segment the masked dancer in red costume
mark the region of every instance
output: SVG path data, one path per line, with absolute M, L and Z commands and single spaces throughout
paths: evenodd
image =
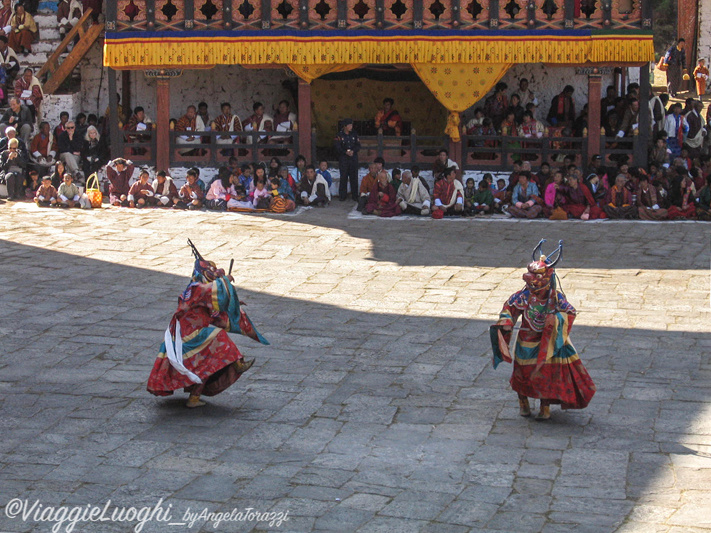
M 228 332 L 245 335 L 263 344 L 270 344 L 257 332 L 248 316 L 241 308 L 231 275 L 216 267 L 215 263 L 204 260 L 192 243 L 188 241 L 196 258 L 191 282 L 179 299 L 178 308 L 171 321 L 148 381 L 147 390 L 156 396 L 166 396 L 181 388 L 190 394 L 186 406 L 191 408 L 205 405 L 200 399 L 200 395 L 213 396 L 230 387 L 255 362 L 245 360 L 237 347 L 228 336 Z
M 559 280 L 555 273 L 555 266 L 562 257 L 562 240 L 554 252 L 547 257 L 540 252 L 545 240 L 541 240 L 534 250 L 532 260 L 523 276 L 526 286 L 507 300 L 499 316 L 499 321 L 490 329 L 495 369 L 501 361 L 511 362 L 509 347 L 513 327 L 520 315 L 522 321 L 514 351 L 514 370 L 510 381 L 512 389 L 518 393 L 521 416 L 528 417 L 531 413 L 529 398 L 540 398 L 540 410 L 536 420 L 548 420 L 550 416 L 550 404 L 560 404 L 563 409 L 581 409 L 586 407 L 597 390 L 568 336 L 577 312 L 558 288 Z

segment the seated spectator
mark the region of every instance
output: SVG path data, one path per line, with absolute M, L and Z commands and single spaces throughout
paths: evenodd
M 299 154 L 295 160 L 295 166 L 293 174 L 293 177 L 297 184 L 302 180 L 305 175 L 306 171 L 306 160 L 304 156 Z
M 527 138 L 542 138 L 545 132 L 545 126 L 540 122 L 535 119 L 530 111 L 523 112 L 523 122 L 518 128 L 518 135 Z
M 103 154 L 103 146 L 100 141 L 100 136 L 96 127 L 92 126 L 88 126 L 85 134 L 81 153 L 82 167 L 84 176 L 87 177 L 96 172 L 103 166 L 104 157 Z
M 561 187 L 561 191 L 564 195 L 566 200 L 562 207 L 569 218 L 574 218 L 584 220 L 594 220 L 602 218 L 606 218 L 604 212 L 598 205 L 589 189 L 580 179 L 578 173 L 574 173 L 568 177 L 567 184 Z
M 388 97 L 383 100 L 383 108 L 376 113 L 375 120 L 375 127 L 380 130 L 382 130 L 383 135 L 394 136 L 402 136 L 403 121 L 398 111 L 394 109 L 394 100 Z
M 270 209 L 275 210 L 275 212 L 290 212 L 294 210 L 296 206 L 295 201 L 295 197 L 292 189 L 288 182 L 278 176 L 270 178 L 270 191 L 272 195 Z M 278 208 L 279 204 L 284 204 L 279 207 Z
M 698 220 L 711 221 L 711 175 L 707 175 L 705 179 L 706 183 L 704 187 L 700 189 L 696 201 L 696 212 Z
M 519 81 L 519 86 L 517 92 L 520 98 L 520 104 L 525 110 L 529 104 L 538 105 L 538 100 L 533 92 L 529 87 L 529 81 L 525 78 L 521 78 Z
M 690 158 L 696 158 L 701 155 L 701 151 L 707 132 L 704 119 L 702 118 L 703 104 L 701 101 L 694 101 L 691 110 L 684 115 L 689 128 L 683 146 L 688 152 Z
M 2 5 L 0 8 L 0 36 L 7 38 L 11 30 L 10 21 L 12 17 L 13 13 L 12 8 L 12 0 L 2 0 Z
M 150 179 L 149 172 L 145 169 L 141 169 L 138 180 L 132 184 L 127 195 L 128 206 L 132 208 L 140 208 L 156 205 L 155 194 Z
M 198 104 L 197 109 L 197 115 L 201 120 L 204 127 L 204 131 L 211 131 L 211 122 L 209 118 L 208 107 L 206 102 L 203 101 Z
M 29 162 L 28 151 L 25 144 L 23 140 L 17 137 L 17 133 L 15 129 L 11 126 L 5 129 L 5 136 L 0 141 L 0 153 L 8 148 L 9 140 L 17 138 L 18 142 L 18 149 L 24 156 Z
M 530 182 L 529 178 L 530 173 L 523 171 L 518 174 L 518 182 L 514 188 L 512 195 L 511 204 L 508 208 L 508 213 L 513 217 L 534 219 L 542 212 L 540 193 L 535 183 Z
M 396 193 L 396 198 L 399 206 L 402 213 L 426 216 L 430 214 L 430 209 L 431 203 L 429 191 L 420 177 L 414 177 L 411 171 L 406 170 L 402 174 L 402 182 Z
M 434 188 L 434 207 L 432 213 L 433 218 L 440 218 L 446 215 L 459 215 L 463 214 L 464 208 L 464 188 L 461 182 L 456 179 L 457 168 L 451 167 L 444 171 L 443 178 L 436 182 Z
M 29 150 L 32 163 L 34 168 L 43 176 L 49 173 L 50 168 L 56 162 L 57 143 L 50 130 L 50 126 L 48 122 L 42 122 L 40 125 L 40 130 L 33 138 Z
M 553 180 L 544 188 L 544 203 L 543 210 L 544 214 L 548 219 L 552 216 L 554 209 L 559 207 L 562 208 L 565 203 L 565 196 L 562 191 L 563 183 L 563 176 L 561 170 L 556 170 L 553 174 Z
M 523 116 L 526 110 L 520 103 L 521 99 L 518 94 L 515 93 L 511 96 L 509 105 L 506 111 L 506 114 L 513 113 L 514 115 L 514 121 L 517 126 L 523 123 Z
M 681 104 L 677 103 L 672 106 L 671 111 L 666 117 L 664 125 L 664 129 L 667 135 L 667 145 L 670 151 L 670 158 L 678 157 L 681 153 L 682 143 L 684 136 L 689 130 L 689 126 L 684 116 L 681 114 L 682 108 Z
M 389 182 L 387 171 L 382 171 L 378 174 L 377 181 L 371 190 L 365 209 L 366 213 L 382 217 L 390 217 L 399 215 L 401 211 L 396 198 L 397 193 L 394 188 Z
M 476 108 L 474 112 L 474 117 L 469 120 L 466 125 L 463 129 L 463 133 L 467 135 L 481 135 L 478 133 L 480 126 L 482 126 L 484 118 L 484 113 L 482 108 Z
M 325 179 L 328 184 L 330 189 L 332 183 L 332 178 L 330 172 L 328 168 L 328 162 L 325 160 L 321 160 L 319 164 L 319 168 L 317 174 L 321 175 Z
M 467 178 L 464 188 L 464 214 L 467 215 L 472 214 L 473 198 L 477 190 L 475 184 L 474 178 Z
M 588 103 L 584 104 L 584 105 L 582 110 L 574 122 L 572 130 L 573 130 L 572 135 L 576 137 L 580 137 L 584 136 L 587 132 L 588 124 Z
M 547 118 L 548 121 L 551 125 L 559 127 L 572 127 L 576 117 L 574 102 L 572 98 L 575 89 L 570 85 L 567 85 L 561 93 L 555 96 L 552 100 L 550 109 Z
M 231 105 L 228 101 L 221 104 L 221 114 L 215 118 L 211 125 L 212 131 L 221 132 L 239 132 L 243 131 L 242 124 L 238 116 L 232 113 Z M 240 143 L 240 138 L 235 135 L 221 134 L 216 139 L 216 143 L 221 145 Z M 221 155 L 233 155 L 233 150 L 223 150 Z
M 267 186 L 267 176 L 263 173 L 258 173 L 255 177 L 255 189 L 252 194 L 252 204 L 254 209 L 267 210 L 271 208 L 271 200 L 273 196 L 271 192 L 271 188 Z
M 448 150 L 442 147 L 438 152 L 437 156 L 433 164 L 433 168 L 432 173 L 435 183 L 444 177 L 444 172 L 450 168 L 454 168 L 455 170 L 459 170 L 458 164 L 448 158 Z
M 5 112 L 0 120 L 0 131 L 7 133 L 7 128 L 12 127 L 19 135 L 23 140 L 25 147 L 29 144 L 29 139 L 32 133 L 33 126 L 34 122 L 32 117 L 32 113 L 26 105 L 22 104 L 20 99 L 16 97 L 12 97 L 9 102 L 10 106 Z
M 420 179 L 420 180 L 427 190 L 429 194 L 430 192 L 430 187 L 425 178 L 419 175 L 421 170 L 418 165 L 413 165 L 411 168 L 412 175 L 413 179 Z
M 196 210 L 201 208 L 203 204 L 204 194 L 197 172 L 192 169 L 187 171 L 186 182 L 179 191 L 179 200 L 173 207 L 180 209 Z
M 494 205 L 494 199 L 490 184 L 487 179 L 482 179 L 479 184 L 475 193 L 472 199 L 472 207 L 471 212 L 475 215 L 485 215 L 493 213 Z
M 63 177 L 66 172 L 66 169 L 64 165 L 61 160 L 57 160 L 54 166 L 54 169 L 51 175 L 52 184 L 56 189 L 60 186 L 63 181 Z
M 544 190 L 547 185 L 552 178 L 551 170 L 550 165 L 547 161 L 542 161 L 539 167 L 539 172 L 531 177 L 531 180 L 538 186 L 539 190 Z
M 179 200 L 178 191 L 171 177 L 167 176 L 166 171 L 158 171 L 152 185 L 157 206 L 162 207 L 170 207 L 176 204 Z
M 73 183 L 73 176 L 68 172 L 63 175 L 63 182 L 59 187 L 57 192 L 58 196 L 56 207 L 65 207 L 69 208 L 76 207 L 80 207 L 83 209 L 91 209 L 92 207 L 87 195 L 82 193 L 79 187 Z
M 511 193 L 509 193 L 508 188 L 504 179 L 500 178 L 496 180 L 496 185 L 492 193 L 494 197 L 494 204 L 495 210 L 500 211 L 507 202 L 508 198 Z
M 655 187 L 649 183 L 649 178 L 645 173 L 639 175 L 638 186 L 636 192 L 639 218 L 643 220 L 665 220 L 669 217 L 666 209 L 660 207 L 657 197 L 657 193 Z
M 618 174 L 615 180 L 615 184 L 611 188 L 608 193 L 607 202 L 603 208 L 609 219 L 634 219 L 638 217 L 638 211 L 636 206 L 632 202 L 632 196 L 630 192 L 625 186 L 627 180 L 625 174 Z
M 616 136 L 620 138 L 623 137 L 633 137 L 639 126 L 639 118 L 640 104 L 637 99 L 631 99 L 625 111 Z
M 277 175 L 281 178 L 282 182 L 288 184 L 291 188 L 292 194 L 295 198 L 299 191 L 299 183 L 295 181 L 289 172 L 288 166 L 281 166 Z
M 25 191 L 25 195 L 26 199 L 33 199 L 36 191 L 39 187 L 41 183 L 37 170 L 28 166 Z
M 52 184 L 50 175 L 45 175 L 42 179 L 42 185 L 37 190 L 34 199 L 35 203 L 40 207 L 52 207 L 57 202 L 58 196 L 57 189 Z
M 654 147 L 651 152 L 649 159 L 650 164 L 654 164 L 668 168 L 670 164 L 670 159 L 671 151 L 667 145 L 667 134 L 663 131 L 658 133 L 656 139 Z
M 331 199 L 331 195 L 328 184 L 324 178 L 317 174 L 313 165 L 306 166 L 306 174 L 300 184 L 300 201 L 307 206 L 311 206 L 324 207 Z
M 283 100 L 279 102 L 273 121 L 275 127 L 275 131 L 280 132 L 286 132 L 297 131 L 298 127 L 296 119 L 296 114 L 290 111 L 289 101 Z M 291 141 L 291 136 L 275 136 L 270 138 L 270 142 L 281 143 L 287 143 Z
M 357 210 L 362 212 L 368 202 L 368 198 L 377 180 L 378 171 L 377 166 L 374 162 L 369 165 L 369 172 L 362 179 L 359 190 L 359 196 Z
M 69 120 L 69 113 L 63 110 L 60 114 L 60 123 L 53 129 L 54 138 L 57 139 L 62 132 L 66 131 L 66 125 Z
M 151 119 L 146 115 L 143 106 L 136 106 L 133 113 L 123 127 L 124 131 L 131 133 L 125 136 L 128 143 L 148 143 L 151 139 L 151 133 L 155 126 Z M 131 154 L 136 155 L 143 155 L 148 151 L 144 148 L 140 147 L 131 147 Z
M 500 129 L 501 123 L 505 117 L 505 113 L 508 106 L 508 99 L 505 93 L 508 87 L 506 83 L 502 82 L 498 82 L 495 87 L 494 94 L 486 98 L 484 106 L 484 115 L 492 119 L 493 126 L 496 130 Z
M 198 132 L 202 132 L 206 130 L 201 118 L 197 114 L 197 108 L 193 105 L 189 105 L 185 114 L 178 120 L 175 126 L 175 131 L 180 132 L 185 132 L 186 134 L 178 137 L 175 141 L 179 144 L 202 144 L 202 138 L 194 133 Z M 179 150 L 178 153 L 184 156 L 193 155 L 198 155 L 198 151 L 191 149 L 186 150 Z
M 6 184 L 8 193 L 8 199 L 13 200 L 20 199 L 24 197 L 25 170 L 27 165 L 27 161 L 23 153 L 19 149 L 19 139 L 13 138 L 8 141 L 8 148 L 1 153 L 0 158 L 0 180 Z
M 592 195 L 595 202 L 598 207 L 603 208 L 606 202 L 608 192 L 600 176 L 604 172 L 601 170 L 590 174 L 585 180 L 585 184 Z
M 0 96 L 0 101 L 5 102 L 10 95 L 14 92 L 14 82 L 20 68 L 19 60 L 14 50 L 8 46 L 8 38 L 4 35 L 0 35 L 0 68 L 4 71 L 4 80 L 1 85 L 2 93 Z M 0 78 L 3 77 L 0 72 Z
M 57 17 L 58 27 L 60 34 L 60 39 L 64 39 L 65 35 L 76 25 L 83 14 L 83 6 L 79 0 L 59 0 L 57 6 Z
M 133 163 L 122 158 L 118 158 L 109 162 L 106 168 L 106 174 L 109 181 L 109 187 L 110 203 L 115 206 L 121 206 L 126 207 L 129 205 L 128 196 L 130 188 L 129 183 L 134 171 L 134 167 Z
M 11 31 L 8 37 L 8 44 L 15 52 L 27 54 L 32 53 L 32 44 L 37 38 L 38 34 L 38 30 L 33 17 L 30 13 L 25 12 L 25 6 L 19 1 L 15 6 L 15 13 L 10 20 Z
M 394 168 L 391 173 L 390 180 L 390 184 L 394 187 L 396 194 L 402 182 L 401 177 L 402 173 L 399 168 Z
M 66 125 L 66 131 L 61 134 L 58 139 L 58 144 L 59 156 L 70 174 L 75 175 L 79 170 L 81 163 L 81 153 L 85 140 L 76 134 L 76 130 L 75 123 L 70 121 Z
M 695 202 L 696 190 L 692 179 L 686 173 L 681 171 L 681 169 L 676 169 L 679 176 L 673 184 L 670 196 L 670 200 L 671 204 L 668 209 L 668 217 L 670 220 L 683 219 L 692 219 L 696 217 L 696 207 Z
M 253 105 L 253 115 L 244 121 L 244 130 L 249 132 L 254 131 L 265 131 L 269 132 L 274 131 L 274 121 L 272 117 L 264 113 L 264 105 L 260 102 L 255 102 Z M 249 136 L 246 141 L 251 144 L 254 140 Z M 261 136 L 258 141 L 266 141 L 266 136 Z
M 31 111 L 34 120 L 41 111 L 41 106 L 44 96 L 43 90 L 39 81 L 34 75 L 32 69 L 26 68 L 22 76 L 17 79 L 14 84 L 14 95 L 20 99 Z
M 210 210 L 223 211 L 227 210 L 227 205 L 231 198 L 236 195 L 237 192 L 234 187 L 230 178 L 231 174 L 228 170 L 228 172 L 224 172 L 220 178 L 212 182 L 206 195 L 204 204 L 206 208 Z

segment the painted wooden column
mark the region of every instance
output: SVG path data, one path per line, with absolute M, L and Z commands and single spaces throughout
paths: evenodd
M 588 161 L 594 154 L 600 154 L 601 130 L 601 106 L 602 92 L 601 85 L 602 79 L 597 68 L 593 68 L 593 73 L 588 75 L 588 124 L 587 149 Z
M 119 105 L 117 93 L 117 74 L 116 70 L 112 68 L 108 68 L 109 114 L 109 128 L 110 150 L 110 155 L 112 159 L 118 158 L 123 156 L 122 144 L 120 140 L 119 125 L 119 121 L 123 121 L 123 117 L 119 117 L 118 108 Z
M 300 78 L 298 81 L 298 137 L 299 141 L 298 152 L 308 158 L 310 158 L 312 151 L 312 135 L 311 137 L 312 125 L 311 111 L 312 109 L 311 88 L 310 84 Z M 315 166 L 318 163 L 312 160 L 312 162 Z
M 156 169 L 161 170 L 168 171 L 170 167 L 170 80 L 169 77 L 157 77 L 156 94 L 157 107 L 156 126 Z

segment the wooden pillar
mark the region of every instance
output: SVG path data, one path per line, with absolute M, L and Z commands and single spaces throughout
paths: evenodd
M 651 89 L 649 79 L 649 63 L 645 63 L 640 69 L 640 91 L 639 98 L 640 106 L 637 141 L 634 152 L 634 159 L 635 165 L 646 168 L 648 160 L 648 149 L 650 144 L 651 130 L 651 112 L 648 103 L 651 96 Z
M 691 73 L 695 67 L 697 47 L 697 27 L 701 28 L 698 23 L 698 5 L 696 0 L 677 0 L 677 38 L 684 38 L 686 43 L 686 67 Z M 681 86 L 681 90 L 688 90 L 694 86 L 692 81 L 682 81 Z
M 127 70 L 122 70 L 122 86 L 121 95 L 123 108 L 126 116 L 123 117 L 119 117 L 122 122 L 126 121 L 128 117 L 132 116 L 133 111 L 133 107 L 131 97 L 131 92 L 130 88 L 131 86 L 130 79 L 131 71 Z
M 110 150 L 110 155 L 112 159 L 123 156 L 122 151 L 122 143 L 120 142 L 119 125 L 119 121 L 124 119 L 118 116 L 117 78 L 116 69 L 108 68 L 109 115 L 109 116 L 109 128 Z
M 311 138 L 312 124 L 311 113 L 312 109 L 311 88 L 310 84 L 299 78 L 298 85 L 298 135 L 299 143 L 298 152 L 308 158 L 312 152 Z M 318 163 L 312 160 L 312 162 L 315 166 Z
M 170 130 L 169 126 L 170 120 L 170 77 L 157 77 L 156 92 L 157 111 L 156 122 L 156 169 L 161 170 L 168 171 L 170 167 Z
M 588 124 L 587 147 L 588 160 L 594 155 L 600 153 L 601 129 L 601 101 L 602 97 L 601 82 L 601 76 L 595 68 L 592 75 L 591 73 L 588 78 Z M 587 165 L 587 161 L 585 161 L 583 165 Z

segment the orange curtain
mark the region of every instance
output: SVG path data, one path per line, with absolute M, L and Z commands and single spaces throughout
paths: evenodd
M 471 64 L 457 63 L 444 64 L 436 63 L 413 63 L 412 66 L 420 78 L 432 93 L 450 112 L 445 133 L 455 142 L 460 142 L 459 125 L 459 114 L 473 105 L 486 95 L 503 76 L 510 67 L 510 63 Z

